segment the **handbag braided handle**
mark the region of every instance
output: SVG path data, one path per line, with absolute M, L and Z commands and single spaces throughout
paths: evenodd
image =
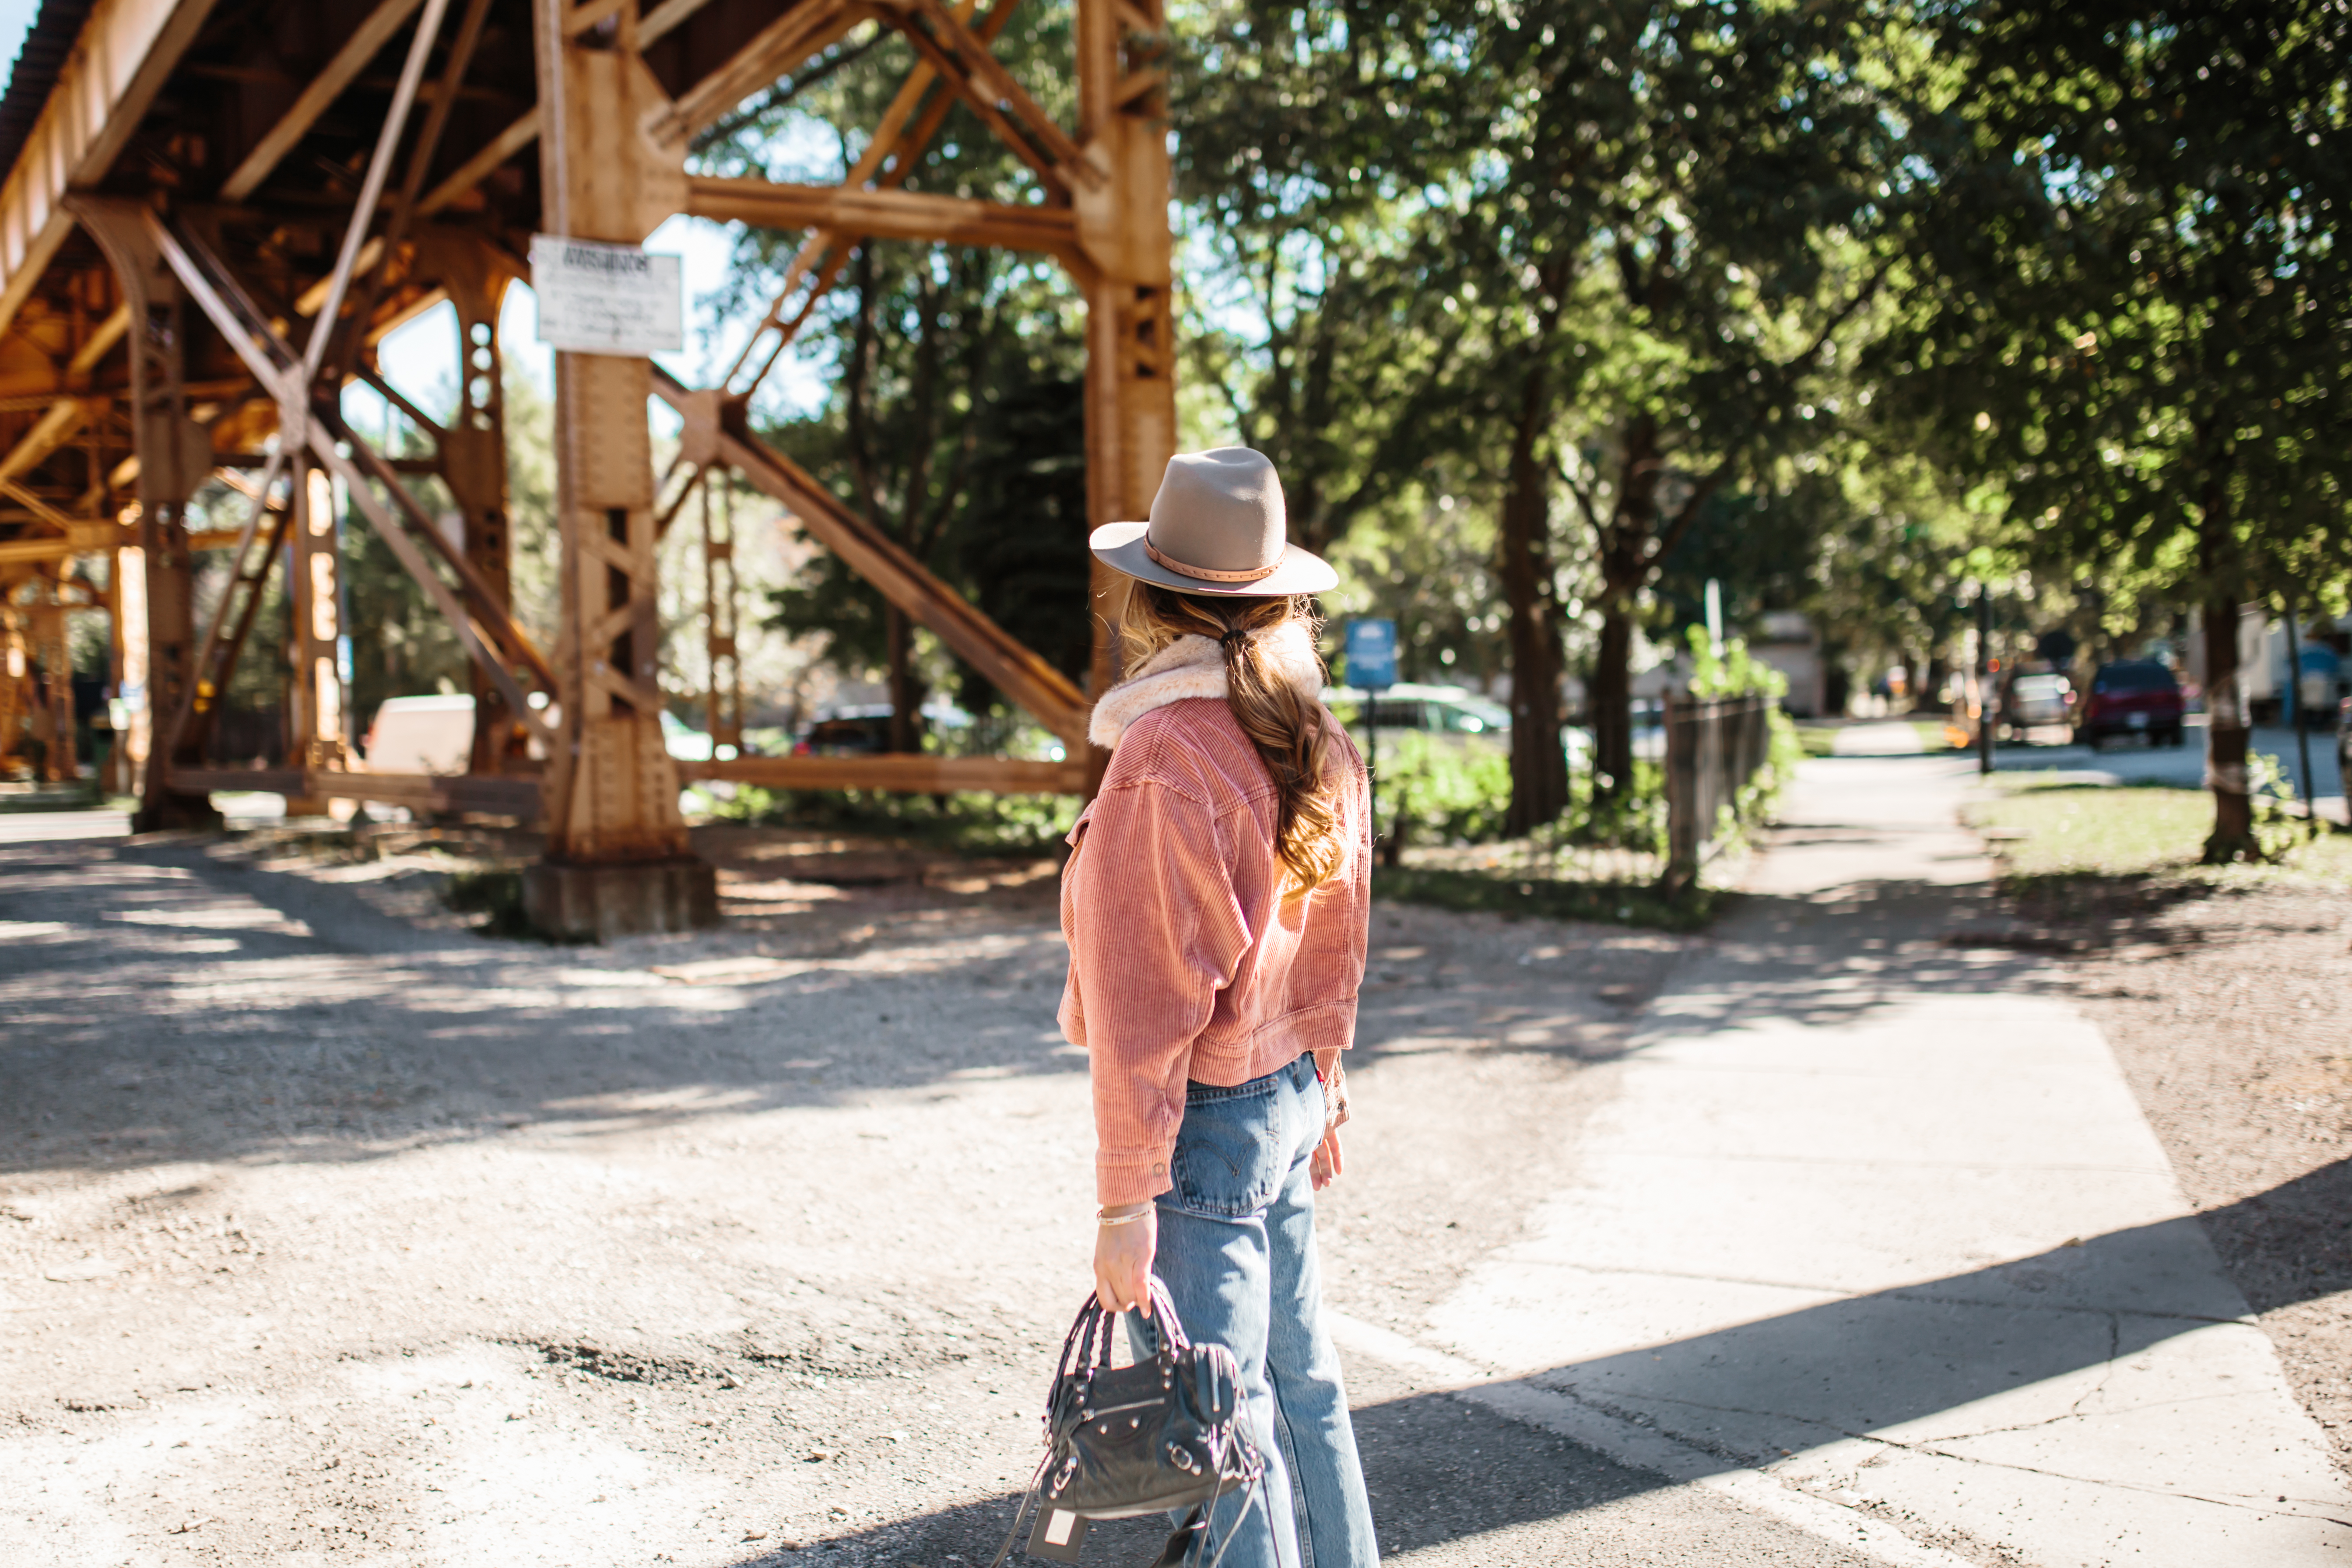
M 1048 1389 L 1048 1405 L 1066 1374 L 1075 1370 L 1082 1374 L 1109 1367 L 1111 1362 L 1114 1314 L 1103 1308 L 1091 1292 L 1086 1299 L 1068 1331 Z M 1150 1280 L 1153 1310 L 1150 1321 L 1160 1339 L 1162 1352 L 1181 1352 L 1192 1345 L 1166 1285 L 1154 1274 Z

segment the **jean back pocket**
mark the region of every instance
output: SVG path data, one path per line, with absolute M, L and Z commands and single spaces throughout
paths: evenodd
M 1260 1213 L 1272 1203 L 1289 1164 L 1290 1141 L 1286 1135 L 1281 1075 L 1277 1073 L 1236 1087 L 1191 1085 L 1173 1157 L 1171 1198 L 1181 1210 L 1207 1217 L 1235 1218 Z

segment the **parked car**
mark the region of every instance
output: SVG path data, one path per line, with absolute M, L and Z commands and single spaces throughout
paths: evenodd
M 468 769 L 474 729 L 474 698 L 467 694 L 394 696 L 379 704 L 361 746 L 369 771 L 377 773 L 446 775 L 463 773 Z
M 695 729 L 665 709 L 660 715 L 666 750 L 673 759 L 703 762 L 712 760 L 716 751 L 712 738 L 709 733 Z
M 448 775 L 468 772 L 474 728 L 475 700 L 469 693 L 391 697 L 379 705 L 361 746 L 369 771 Z M 660 717 L 667 752 L 675 759 L 706 761 L 713 755 L 711 739 L 665 710 Z M 544 709 L 552 721 L 559 710 Z M 533 756 L 541 755 L 534 742 Z
M 2017 675 L 2010 683 L 2002 703 L 2001 718 L 2014 741 L 2024 743 L 2031 729 L 2072 724 L 2076 696 L 2065 676 L 2054 673 Z
M 810 725 L 792 748 L 794 756 L 844 756 L 877 754 L 888 751 L 893 710 L 888 703 L 845 708 Z
M 889 749 L 893 708 L 888 702 L 841 707 L 807 726 L 792 747 L 793 756 L 851 756 L 886 753 Z M 935 693 L 919 708 L 916 730 L 919 750 L 923 735 L 941 736 L 954 751 L 956 738 L 976 722 L 974 716 L 955 704 L 943 693 Z M 1045 752 L 1052 760 L 1062 760 L 1060 742 L 1051 742 Z
M 1357 688 L 1334 688 L 1323 693 L 1325 701 L 1344 722 L 1358 726 L 1369 720 L 1380 731 L 1414 731 L 1459 736 L 1485 734 L 1506 740 L 1512 722 L 1507 707 L 1457 686 L 1401 683 L 1385 688 L 1375 700 Z
M 2170 668 L 2152 660 L 2130 660 L 2103 665 L 2096 672 L 2075 725 L 2075 740 L 2096 750 L 2111 738 L 2128 735 L 2145 736 L 2150 745 L 2178 746 L 2182 743 L 2185 701 L 2178 680 Z

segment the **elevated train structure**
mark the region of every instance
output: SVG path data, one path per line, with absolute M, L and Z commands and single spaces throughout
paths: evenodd
M 206 824 L 212 790 L 275 790 L 301 810 L 340 795 L 539 820 L 546 858 L 527 876 L 527 904 L 542 928 L 576 936 L 677 929 L 713 917 L 712 873 L 693 856 L 676 805 L 681 774 L 793 786 L 1083 792 L 1096 775 L 1084 694 L 751 429 L 749 399 L 861 243 L 900 238 L 1009 247 L 1056 258 L 1087 305 L 1088 517 L 1142 517 L 1175 437 L 1163 16 L 1160 0 L 1075 0 L 1076 125 L 1057 124 L 990 51 L 1019 0 L 45 0 L 0 112 L 0 734 L 65 724 L 63 625 L 81 606 L 111 611 L 114 693 L 131 717 L 120 748 L 142 829 Z M 806 531 L 1065 742 L 1068 762 L 920 756 L 670 759 L 659 726 L 656 543 L 702 495 L 716 740 L 740 740 L 725 537 L 706 498 L 716 475 L 773 496 Z M 554 411 L 562 611 L 556 647 L 541 648 L 513 619 L 498 310 L 540 235 L 634 246 L 679 212 L 804 233 L 776 300 L 719 385 L 686 387 L 646 358 L 559 352 Z M 476 725 L 468 772 L 452 776 L 359 774 L 337 650 L 341 565 L 332 500 L 336 481 L 455 631 L 472 660 Z M 866 26 L 903 36 L 916 63 L 838 187 L 704 175 L 689 166 L 693 137 Z M 209 760 L 208 737 L 274 572 L 290 598 L 288 758 L 280 768 L 239 770 Z M 455 310 L 464 375 L 458 408 L 436 421 L 382 378 L 374 356 L 383 336 L 446 300 Z M 925 189 L 925 152 L 960 108 L 1027 165 L 1034 200 L 996 204 Z M 388 456 L 342 418 L 342 389 L 369 384 L 431 439 L 429 458 Z M 189 499 L 216 479 L 245 497 L 242 527 L 191 531 Z M 195 553 L 217 549 L 231 563 L 226 598 L 200 618 L 192 588 Z M 656 475 L 646 416 L 656 396 L 682 418 L 679 459 Z M 445 536 L 410 483 L 437 474 L 463 513 L 460 537 Z M 1107 683 L 1115 654 L 1099 626 L 1089 686 Z M 70 733 L 46 733 L 46 766 L 71 768 Z

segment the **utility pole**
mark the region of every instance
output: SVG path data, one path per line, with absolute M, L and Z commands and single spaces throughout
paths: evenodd
M 1978 742 L 1979 774 L 1990 775 L 1994 770 L 1994 721 L 1996 700 L 1993 684 L 1994 664 L 1991 648 L 1991 595 L 1990 583 L 1979 582 L 1977 599 L 1979 644 L 1978 650 L 1979 707 Z

